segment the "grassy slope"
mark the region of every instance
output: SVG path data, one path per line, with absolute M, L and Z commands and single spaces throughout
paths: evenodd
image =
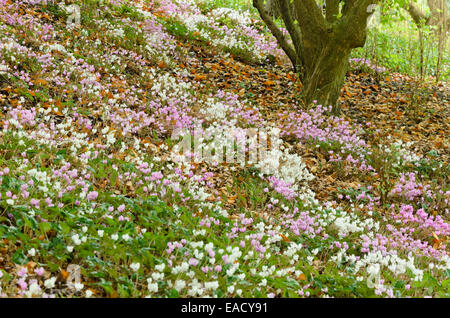
M 105 1 L 106 6 L 90 0 L 82 7 L 81 28 L 67 29 L 67 12 L 51 4 L 20 5 L 5 0 L 0 11 L 0 68 L 9 70 L 0 74 L 1 131 L 0 156 L 0 285 L 3 296 L 45 296 L 176 297 L 180 296 L 255 297 L 300 297 L 449 296 L 450 268 L 446 243 L 448 236 L 448 149 L 440 135 L 431 133 L 432 149 L 409 146 L 391 144 L 384 136 L 388 129 L 379 132 L 345 118 L 331 118 L 316 108 L 304 113 L 299 102 L 300 86 L 283 65 L 284 55 L 261 32 L 262 22 L 246 20 L 234 12 L 212 16 L 213 2 L 203 2 L 196 11 L 194 6 L 160 7 L 147 1 L 141 7 L 134 1 Z M 283 138 L 279 140 L 289 151 L 282 155 L 291 164 L 280 173 L 263 165 L 249 166 L 175 163 L 170 151 L 176 141 L 170 139 L 170 126 L 199 127 L 214 133 L 214 121 L 221 127 L 281 127 Z M 69 264 L 81 265 L 82 283 L 70 289 L 66 282 Z M 413 173 L 417 180 L 405 178 L 409 188 L 398 194 L 388 195 L 395 185 L 401 184 L 402 173 Z M 410 207 L 417 216 L 421 207 L 430 221 L 407 219 Z M 345 86 L 349 101 L 360 88 L 355 84 Z M 374 171 L 361 169 L 362 164 L 373 167 Z M 7 16 L 13 12 L 19 13 L 12 20 Z M 441 98 L 434 107 L 444 107 Z M 407 221 L 398 223 L 393 216 Z M 293 180 L 292 186 L 281 181 Z

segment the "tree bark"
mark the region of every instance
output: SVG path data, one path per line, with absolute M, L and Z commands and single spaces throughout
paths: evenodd
M 346 73 L 348 69 L 348 61 L 351 53 L 351 49 L 343 46 L 337 40 L 335 42 L 326 46 L 321 53 L 317 55 L 315 61 L 311 64 L 307 65 L 305 69 L 304 82 L 304 98 L 306 104 L 311 104 L 314 100 L 318 104 L 326 106 L 332 106 L 332 110 L 334 114 L 339 114 L 341 110 L 339 99 L 341 89 L 344 84 Z

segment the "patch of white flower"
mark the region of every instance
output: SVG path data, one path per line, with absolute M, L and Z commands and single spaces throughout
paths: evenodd
M 256 163 L 255 167 L 259 168 L 262 174 L 268 175 L 272 175 L 288 184 L 292 184 L 303 181 L 310 181 L 314 179 L 314 175 L 309 172 L 301 157 L 296 154 L 290 154 L 290 148 L 286 148 L 281 145 L 282 141 L 279 139 L 272 138 L 271 141 L 274 149 L 267 151 L 261 160 Z M 274 136 L 274 131 L 273 129 L 269 132 Z
M 217 8 L 211 11 L 210 15 L 216 19 L 222 17 L 226 17 L 233 21 L 237 23 L 240 23 L 248 25 L 251 24 L 251 18 L 249 12 L 242 12 L 228 8 L 222 7 L 224 8 Z
M 412 256 L 407 259 L 403 259 L 397 255 L 393 253 L 388 253 L 383 255 L 382 251 L 378 251 L 365 254 L 359 261 L 355 262 L 355 272 L 358 272 L 361 268 L 365 268 L 367 273 L 375 275 L 375 274 L 379 273 L 381 268 L 386 268 L 395 275 L 401 275 L 406 273 L 409 268 L 413 276 L 415 281 L 421 281 L 423 277 L 424 272 L 416 267 L 414 263 L 414 259 Z
M 411 149 L 414 143 L 413 142 L 409 142 L 405 143 L 401 140 L 398 140 L 394 142 L 389 146 L 385 146 L 384 149 L 387 153 L 391 153 L 394 152 L 398 153 L 399 157 L 397 159 L 396 165 L 400 164 L 400 160 L 403 160 L 407 162 L 414 163 L 420 161 L 422 158 L 422 156 L 417 154 L 412 150 Z M 387 139 L 391 139 L 390 135 Z

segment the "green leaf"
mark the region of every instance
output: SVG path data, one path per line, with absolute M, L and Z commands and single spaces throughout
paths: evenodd
M 405 281 L 401 280 L 400 280 L 396 282 L 395 282 L 394 286 L 395 288 L 399 288 L 399 289 L 404 287 L 405 285 Z
M 111 184 L 114 185 L 115 185 L 116 181 L 118 177 L 118 172 L 114 170 L 111 173 L 110 180 Z
M 108 295 L 111 295 L 115 293 L 115 291 L 113 287 L 112 288 L 112 283 L 106 281 L 102 278 L 100 283 L 95 283 L 95 285 L 103 288 Z
M 59 267 L 60 268 L 58 264 L 50 262 L 49 263 L 48 261 L 47 266 L 51 272 L 55 272 L 59 271 Z
M 449 279 L 442 281 L 441 285 L 445 288 L 450 288 L 450 279 Z
M 20 249 L 15 252 L 12 257 L 12 261 L 17 264 L 23 265 L 27 263 L 28 261 L 28 259 L 24 253 L 23 250 Z
M 47 222 L 43 222 L 39 223 L 39 228 L 40 228 L 42 232 L 46 233 L 50 231 L 52 228 L 51 224 Z
M 61 223 L 62 232 L 63 234 L 67 234 L 69 233 L 71 228 L 67 224 L 63 223 Z
M 169 291 L 168 296 L 170 298 L 179 298 L 179 292 L 173 288 Z

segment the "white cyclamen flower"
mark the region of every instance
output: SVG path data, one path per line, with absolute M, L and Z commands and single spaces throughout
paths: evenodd
M 136 272 L 137 271 L 138 271 L 140 267 L 140 263 L 132 263 L 130 266 L 131 269 Z
M 36 252 L 34 248 L 32 248 L 28 251 L 28 255 L 31 256 L 35 256 Z
M 186 285 L 185 281 L 181 280 L 176 280 L 175 283 L 174 287 L 179 293 Z
M 57 277 L 52 277 L 44 281 L 44 286 L 49 289 L 54 287 L 55 286 L 56 278 Z

